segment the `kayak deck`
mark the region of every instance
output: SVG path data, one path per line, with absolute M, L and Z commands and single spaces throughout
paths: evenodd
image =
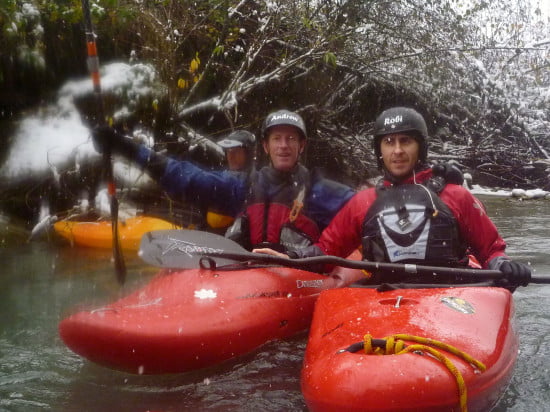
M 488 411 L 498 401 L 510 381 L 517 356 L 518 338 L 512 321 L 514 309 L 511 294 L 505 289 L 486 287 L 455 287 L 457 288 L 405 289 L 382 292 L 365 288 L 347 288 L 322 292 L 317 302 L 313 318 L 302 371 L 302 391 L 309 409 L 313 411 L 343 410 L 382 411 L 460 411 L 459 389 L 461 378 L 466 389 L 466 399 L 469 411 Z M 451 370 L 431 353 L 425 350 L 410 353 L 378 355 L 365 353 L 364 348 L 354 353 L 345 350 L 349 346 L 369 339 L 366 334 L 381 339 L 400 334 L 435 340 L 446 344 L 482 363 L 487 369 L 483 371 L 457 355 L 428 341 L 428 346 L 432 347 L 457 369 L 462 378 L 454 376 Z M 405 345 L 409 346 L 417 343 L 405 335 Z
M 364 276 L 359 270 L 341 270 L 330 277 L 306 271 L 279 267 L 264 267 L 229 271 L 219 270 L 195 269 L 162 272 L 143 288 L 118 301 L 101 308 L 79 312 L 63 320 L 59 326 L 60 335 L 68 347 L 78 354 L 96 363 L 115 369 L 142 374 L 177 373 L 207 367 L 249 352 L 271 340 L 289 337 L 309 327 L 315 301 L 322 290 L 347 285 Z

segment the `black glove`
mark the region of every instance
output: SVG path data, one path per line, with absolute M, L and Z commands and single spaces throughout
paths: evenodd
M 93 143 L 95 148 L 99 153 L 103 154 L 106 152 L 111 152 L 114 145 L 114 141 L 122 138 L 114 129 L 108 126 L 104 125 L 105 126 L 99 126 L 93 129 L 92 128 L 92 133 Z
M 506 260 L 500 264 L 499 270 L 504 274 L 506 279 L 510 285 L 515 286 L 526 286 L 530 283 L 531 279 L 531 270 L 529 266 L 525 264 L 518 262 Z
M 453 184 L 462 185 L 464 181 L 464 177 L 462 172 L 455 164 L 449 163 L 445 163 L 443 164 L 437 164 L 432 167 L 432 169 L 434 176 L 438 176 L 442 177 L 445 181 L 445 183 L 449 183 Z
M 496 283 L 500 286 L 506 287 L 512 290 L 519 286 L 527 286 L 531 280 L 531 270 L 529 266 L 519 262 L 510 261 L 506 256 L 500 256 L 491 260 L 488 265 L 489 269 L 502 271 L 504 277 L 498 281 Z
M 103 154 L 107 152 L 119 154 L 131 159 L 135 156 L 140 146 L 138 145 L 127 138 L 111 127 L 105 125 L 103 126 L 98 126 L 92 130 L 92 136 L 95 149 L 100 153 Z
M 92 130 L 93 143 L 97 151 L 103 154 L 107 151 L 121 155 L 129 160 L 137 162 L 141 167 L 148 171 L 152 178 L 157 181 L 161 179 L 164 173 L 168 160 L 165 156 L 158 154 L 151 150 L 145 148 L 127 138 L 114 129 L 108 126 L 99 126 Z M 143 160 L 143 152 L 139 157 L 140 148 L 147 151 L 146 161 Z

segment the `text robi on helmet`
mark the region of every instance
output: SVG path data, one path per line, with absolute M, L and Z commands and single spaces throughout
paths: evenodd
M 403 121 L 403 117 L 402 115 L 398 115 L 394 117 L 385 118 L 384 121 L 384 126 L 402 122 Z

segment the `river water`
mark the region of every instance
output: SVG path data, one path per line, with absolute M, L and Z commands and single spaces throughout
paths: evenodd
M 306 411 L 301 393 L 299 376 L 307 337 L 306 333 L 287 341 L 271 342 L 250 355 L 211 369 L 179 375 L 139 376 L 118 372 L 92 364 L 74 354 L 64 346 L 57 333 L 58 322 L 77 308 L 95 306 L 111 301 L 148 281 L 156 271 L 127 254 L 128 280 L 122 290 L 117 286 L 109 252 L 73 248 L 48 239 L 29 242 L 15 229 L 0 229 L 0 361 L 0 411 L 175 411 L 198 410 L 223 411 Z M 550 357 L 547 353 L 550 331 L 550 286 L 532 284 L 514 292 L 520 338 L 520 353 L 511 385 L 497 406 L 495 411 L 550 411 Z M 508 253 L 515 259 L 531 263 L 536 274 L 550 276 L 550 201 L 542 200 L 528 201 L 483 198 L 491 216 L 509 245 Z

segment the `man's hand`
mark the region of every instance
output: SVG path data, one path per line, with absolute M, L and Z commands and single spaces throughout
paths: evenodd
M 96 127 L 92 131 L 92 135 L 94 146 L 97 151 L 102 154 L 109 152 L 117 151 L 117 150 L 122 144 L 124 137 L 111 127 L 105 125 Z
M 102 154 L 107 153 L 118 154 L 130 160 L 134 160 L 139 150 L 140 146 L 113 128 L 108 126 L 98 126 L 92 130 L 92 135 L 94 146 L 98 152 Z M 150 163 L 160 163 L 162 162 L 158 159 L 154 162 L 151 159 Z M 163 173 L 164 169 L 164 162 L 161 166 Z
M 261 253 L 265 254 L 280 257 L 289 259 L 288 258 L 290 257 L 288 255 L 281 253 L 269 248 L 259 248 L 257 249 L 253 249 L 252 252 L 255 253 Z
M 527 286 L 531 280 L 531 269 L 528 265 L 510 260 L 507 256 L 500 256 L 491 260 L 488 265 L 489 269 L 501 271 L 504 275 L 502 279 L 498 281 L 498 284 L 505 287 Z
M 510 284 L 520 286 L 526 286 L 530 283 L 531 279 L 531 268 L 527 265 L 519 262 L 511 261 L 506 260 L 501 263 L 499 270 L 503 273 Z

